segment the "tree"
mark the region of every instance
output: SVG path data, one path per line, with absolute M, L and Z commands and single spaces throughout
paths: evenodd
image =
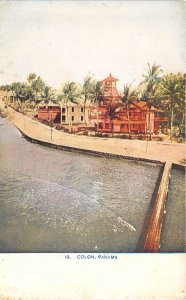
M 141 96 L 140 98 L 146 102 L 148 102 L 147 103 L 149 110 L 148 115 L 149 119 L 147 123 L 148 124 L 147 127 L 150 132 L 150 138 L 151 140 L 151 135 L 150 116 L 150 111 L 151 107 L 154 103 L 155 99 L 155 94 L 157 86 L 158 82 L 159 84 L 160 79 L 159 75 L 162 73 L 162 69 L 159 68 L 162 66 L 154 64 L 151 66 L 148 62 L 148 68 L 147 73 L 142 75 L 142 76 L 144 79 L 140 84 L 141 90 L 140 92 Z
M 84 119 L 86 124 L 85 113 L 86 105 L 88 100 L 93 101 L 94 98 L 95 100 L 95 91 L 97 94 L 96 88 L 98 89 L 98 84 L 97 87 L 96 86 L 95 81 L 92 76 L 89 75 L 84 78 L 84 81 L 82 89 L 82 93 L 84 96 Z
M 41 96 L 42 96 L 44 103 L 48 103 L 47 104 L 51 101 L 55 99 L 55 95 L 54 91 L 51 87 L 46 85 L 44 88 L 43 93 Z
M 30 73 L 27 79 L 28 85 L 29 99 L 35 103 L 36 104 L 38 104 L 41 100 L 42 102 L 42 97 L 45 92 L 45 86 L 46 88 L 45 82 L 40 78 L 42 77 L 38 76 L 34 73 Z
M 27 99 L 28 101 L 29 95 L 29 93 L 27 85 L 24 83 L 19 82 L 16 82 L 12 83 L 11 87 L 11 91 L 14 93 L 15 99 L 19 104 L 20 102 L 21 108 L 23 111 L 23 103 L 24 105 Z
M 154 97 L 157 85 L 160 80 L 159 74 L 163 72 L 162 69 L 159 68 L 162 66 L 154 64 L 151 66 L 148 62 L 148 66 L 147 73 L 142 75 L 142 77 L 145 79 L 140 83 L 141 91 L 141 98 L 146 101 L 149 105 L 153 105 L 153 97 Z
M 99 107 L 100 103 L 102 100 L 102 82 L 98 81 L 94 81 L 93 84 L 92 94 L 91 98 L 92 102 L 93 103 L 97 104 L 97 125 L 96 125 L 98 128 L 99 118 Z
M 111 125 L 111 129 L 112 135 L 113 137 L 113 124 L 114 126 L 113 121 L 114 119 L 118 119 L 117 112 L 118 105 L 116 104 L 110 104 L 108 107 L 106 114 L 106 117 L 108 117 L 110 121 Z
M 98 81 L 93 81 L 92 84 L 92 91 L 91 100 L 93 103 L 97 103 L 99 104 L 102 99 L 102 82 Z
M 160 81 L 156 92 L 156 96 L 161 98 L 160 99 L 161 107 L 162 108 L 169 113 L 170 121 L 170 138 L 172 143 L 174 115 L 178 117 L 177 118 L 181 124 L 182 125 L 183 125 L 185 113 L 185 99 L 184 82 L 184 78 L 183 74 L 179 73 L 175 74 L 171 73 L 162 77 Z
M 127 112 L 128 126 L 128 132 L 130 136 L 130 116 L 129 114 L 131 102 L 132 103 L 138 100 L 136 92 L 135 90 L 131 90 L 131 84 L 126 84 L 125 86 L 124 84 L 124 89 L 122 99 L 121 97 L 121 101 L 126 105 Z
M 0 86 L 0 90 L 6 92 L 10 92 L 11 91 L 14 96 L 12 89 L 12 85 L 7 85 L 9 84 Z M 3 100 L 4 100 L 7 105 L 8 103 L 8 98 L 6 94 L 7 93 L 3 93 L 5 94 L 3 98 Z
M 70 125 L 71 121 L 69 118 L 69 113 L 68 106 L 70 102 L 73 103 L 77 103 L 78 99 L 79 95 L 80 97 L 80 92 L 78 90 L 77 86 L 75 82 L 66 82 L 63 87 L 62 92 L 58 99 L 62 98 L 66 107 L 67 115 L 67 117 L 69 125 Z

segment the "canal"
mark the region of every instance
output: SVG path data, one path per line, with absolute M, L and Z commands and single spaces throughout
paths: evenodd
M 170 184 L 169 187 L 168 199 L 166 203 L 166 213 L 161 238 L 161 252 L 185 252 L 185 194 L 185 174 L 183 170 L 173 169 L 172 168 Z
M 111 159 L 66 152 L 48 148 L 26 141 L 18 130 L 4 118 L 0 118 L 0 248 L 0 252 L 135 252 L 140 237 L 144 222 L 160 172 L 160 166 L 153 164 L 147 164 L 140 162 Z

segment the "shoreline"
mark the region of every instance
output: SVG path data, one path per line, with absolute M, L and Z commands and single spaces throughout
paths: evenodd
M 5 109 L 3 101 L 0 101 L 0 108 L 5 114 L 7 118 L 14 126 L 18 128 L 23 136 L 28 140 L 45 146 L 67 151 L 82 153 L 92 155 L 110 157 L 131 160 L 135 160 L 153 163 L 162 164 L 168 162 L 185 167 L 185 144 L 150 141 L 135 140 L 131 140 L 115 138 L 105 138 L 82 136 L 61 132 L 55 129 L 52 129 L 36 120 L 31 118 L 16 111 L 9 107 Z

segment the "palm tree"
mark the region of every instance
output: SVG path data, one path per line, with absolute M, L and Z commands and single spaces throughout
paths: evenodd
M 36 105 L 41 102 L 43 98 L 43 94 L 45 93 L 46 84 L 45 83 L 41 78 L 42 77 L 38 76 L 34 73 L 30 73 L 27 79 L 28 84 L 28 88 L 29 96 L 30 101 L 34 102 L 34 105 Z
M 46 85 L 44 88 L 42 96 L 43 100 L 45 103 L 49 103 L 50 101 L 54 100 L 55 96 L 54 90 L 49 86 Z
M 84 78 L 84 81 L 82 89 L 82 95 L 84 95 L 84 119 L 86 124 L 85 113 L 86 105 L 88 100 L 93 101 L 94 98 L 95 100 L 95 93 L 96 89 L 95 86 L 95 82 L 92 76 L 89 75 Z M 97 87 L 98 89 L 98 86 Z
M 173 128 L 174 116 L 176 112 L 178 116 L 182 115 L 181 118 L 181 124 L 182 124 L 184 117 L 185 98 L 184 83 L 184 77 L 181 73 L 175 74 L 170 73 L 162 77 L 157 90 L 156 95 L 162 97 L 160 98 L 164 98 L 161 101 L 162 108 L 168 111 L 170 116 L 170 139 L 172 143 L 173 132 Z
M 15 100 L 19 103 L 22 111 L 24 110 L 24 108 L 25 104 L 29 97 L 29 94 L 27 85 L 24 83 L 18 82 L 14 82 L 13 84 L 12 82 L 11 89 L 15 96 Z
M 112 137 L 113 135 L 113 121 L 114 119 L 118 119 L 117 112 L 118 105 L 116 104 L 110 104 L 108 107 L 106 114 L 106 117 L 108 117 L 111 123 L 111 127 Z
M 137 101 L 137 97 L 136 92 L 135 90 L 131 90 L 131 84 L 126 84 L 125 86 L 124 84 L 124 89 L 122 99 L 121 97 L 121 101 L 125 104 L 126 104 L 127 111 L 128 127 L 128 131 L 130 137 L 130 117 L 129 113 L 130 109 L 130 105 L 134 102 Z
M 95 81 L 93 84 L 93 89 L 92 100 L 91 98 L 92 102 L 93 103 L 97 104 L 97 125 L 98 127 L 99 119 L 99 107 L 100 103 L 102 100 L 102 82 L 98 81 Z
M 67 113 L 67 117 L 69 125 L 70 125 L 71 121 L 69 118 L 69 112 L 68 107 L 69 103 L 77 103 L 78 99 L 79 95 L 80 97 L 80 92 L 78 90 L 77 86 L 75 82 L 66 82 L 63 87 L 62 94 L 61 93 L 61 98 L 63 99 L 66 109 Z
M 149 119 L 147 123 L 149 128 L 148 129 L 150 133 L 150 138 L 151 140 L 151 135 L 150 116 L 150 110 L 152 105 L 154 104 L 155 94 L 157 86 L 157 85 L 160 80 L 159 74 L 162 73 L 162 69 L 159 68 L 162 66 L 154 64 L 151 66 L 148 62 L 148 68 L 147 73 L 142 75 L 142 77 L 145 79 L 140 83 L 141 91 L 141 99 L 148 103 L 147 104 L 149 109 L 148 115 Z

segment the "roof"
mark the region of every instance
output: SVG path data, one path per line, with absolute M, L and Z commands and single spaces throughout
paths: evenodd
M 103 82 L 108 81 L 118 81 L 118 79 L 113 77 L 110 72 L 110 75 L 103 80 Z
M 38 106 L 41 107 L 46 107 L 44 106 L 49 107 L 49 106 L 52 107 L 60 107 L 59 104 L 53 103 L 54 102 L 45 103 L 43 100 L 41 103 L 40 102 Z
M 140 102 L 136 102 L 135 105 L 141 109 L 144 110 L 150 109 L 148 107 L 148 103 L 144 101 L 138 101 Z M 153 110 L 156 111 L 157 109 L 153 106 L 151 104 L 150 110 L 153 111 Z

